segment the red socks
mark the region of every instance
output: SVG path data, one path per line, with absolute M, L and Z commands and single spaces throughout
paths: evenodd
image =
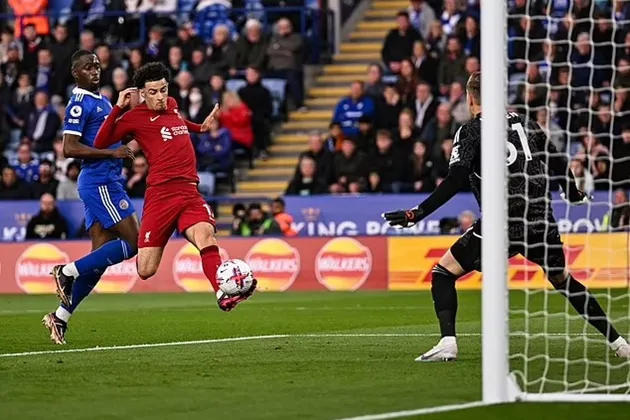
M 212 286 L 216 293 L 219 289 L 216 277 L 216 273 L 218 268 L 222 263 L 220 254 L 218 246 L 214 245 L 203 248 L 200 252 L 202 263 L 203 270 L 205 275 L 208 279 L 212 285 Z

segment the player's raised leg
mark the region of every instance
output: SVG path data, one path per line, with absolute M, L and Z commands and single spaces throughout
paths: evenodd
M 72 288 L 72 303 L 68 306 L 62 302 L 59 306 L 56 311 L 45 315 L 42 321 L 43 325 L 49 330 L 51 340 L 56 344 L 65 344 L 65 335 L 71 315 L 79 305 L 91 292 L 101 278 L 101 273 L 90 272 L 80 276 L 76 280 Z M 106 243 L 117 239 L 113 233 L 104 229 L 100 223 L 95 223 L 88 229 L 92 244 L 92 250 L 98 249 Z
M 66 265 L 55 266 L 52 273 L 57 287 L 57 291 L 62 303 L 68 307 L 72 305 L 72 290 L 74 282 L 81 276 L 87 273 L 101 274 L 109 267 L 131 258 L 137 254 L 137 242 L 139 225 L 134 208 L 121 184 L 117 182 L 78 190 L 81 198 L 85 204 L 86 226 L 89 230 L 97 221 L 105 230 L 110 230 L 117 235 L 118 239 L 106 242 L 101 246 L 82 258 Z
M 630 347 L 625 338 L 621 337 L 610 321 L 597 299 L 586 286 L 572 276 L 566 267 L 563 245 L 558 231 L 554 228 L 547 235 L 531 233 L 528 239 L 529 244 L 523 254 L 527 259 L 543 267 L 549 280 L 557 291 L 565 297 L 577 312 L 606 338 L 610 347 L 619 357 L 630 358 Z
M 220 308 L 224 311 L 230 311 L 240 303 L 249 298 L 254 292 L 258 282 L 254 279 L 251 288 L 242 295 L 232 296 L 228 296 L 219 289 L 216 277 L 217 270 L 222 261 L 220 256 L 218 244 L 215 235 L 214 217 L 210 208 L 199 194 L 195 193 L 196 195 L 187 205 L 180 216 L 178 223 L 178 228 L 185 236 L 200 252 L 203 270 L 210 283 L 217 297 L 217 301 Z

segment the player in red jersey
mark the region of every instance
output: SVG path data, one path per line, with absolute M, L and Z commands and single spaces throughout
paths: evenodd
M 105 148 L 127 136 L 133 136 L 144 152 L 149 164 L 149 171 L 138 244 L 138 275 L 146 280 L 157 272 L 166 244 L 176 228 L 200 251 L 204 273 L 209 280 L 217 296 L 219 307 L 226 312 L 253 294 L 256 286 L 256 280 L 249 292 L 238 296 L 227 296 L 217 287 L 216 272 L 221 260 L 215 234 L 215 220 L 211 209 L 197 190 L 199 179 L 197 174 L 195 153 L 189 132 L 199 133 L 207 131 L 218 110 L 218 104 L 201 125 L 183 119 L 178 112 L 176 100 L 168 96 L 168 69 L 161 63 L 149 63 L 139 68 L 134 77 L 134 84 L 145 101 L 125 113 L 133 94 L 128 91 L 122 107 L 115 106 L 99 131 L 94 143 L 96 148 Z

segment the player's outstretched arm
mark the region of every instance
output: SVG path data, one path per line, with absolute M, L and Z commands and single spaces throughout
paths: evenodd
M 134 125 L 125 120 L 119 120 L 119 119 L 129 105 L 131 100 L 131 96 L 138 90 L 135 88 L 130 88 L 121 92 L 117 102 L 101 127 L 94 142 L 95 147 L 101 149 L 105 149 L 118 142 L 119 140 L 132 133 Z
M 454 166 L 449 169 L 447 177 L 442 181 L 430 195 L 430 196 L 415 208 L 407 210 L 399 210 L 385 213 L 381 216 L 392 226 L 410 227 L 427 217 L 447 202 L 468 182 L 470 171 L 467 167 L 461 166 Z
M 210 126 L 214 119 L 218 117 L 219 109 L 219 105 L 215 104 L 214 108 L 201 125 L 187 120 L 184 120 L 189 132 L 196 133 L 201 133 L 210 131 Z
M 63 153 L 66 158 L 85 159 L 105 159 L 130 157 L 126 150 L 127 148 L 121 150 L 117 149 L 102 149 L 90 147 L 80 142 L 81 136 L 67 133 L 63 135 Z

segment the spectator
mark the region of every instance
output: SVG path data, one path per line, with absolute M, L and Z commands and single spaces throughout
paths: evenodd
M 588 194 L 592 193 L 594 190 L 594 181 L 593 177 L 589 171 L 585 170 L 584 164 L 582 160 L 578 158 L 574 158 L 571 162 L 571 169 L 574 175 L 576 184 L 580 190 Z
M 21 40 L 23 45 L 22 62 L 25 69 L 31 69 L 36 67 L 37 63 L 39 50 L 44 47 L 44 39 L 36 33 L 35 26 L 31 25 L 24 26 L 24 33 Z
M 563 152 L 566 150 L 566 143 L 563 132 L 561 129 L 554 121 L 550 119 L 546 108 L 542 108 L 536 112 L 536 121 L 540 126 L 543 130 L 545 134 L 550 140 L 554 145 L 558 151 Z
M 149 32 L 149 40 L 146 46 L 145 51 L 146 56 L 148 59 L 148 61 L 156 61 L 167 62 L 169 54 L 167 41 L 164 38 L 164 29 L 159 26 L 153 26 Z
M 206 59 L 205 52 L 200 49 L 194 49 L 191 54 L 191 61 L 190 70 L 193 76 L 194 83 L 200 85 L 207 83 L 210 79 L 214 71 L 212 64 L 209 60 Z
M 174 97 L 178 104 L 181 109 L 187 109 L 189 106 L 189 95 L 193 86 L 194 82 L 192 74 L 187 71 L 181 71 L 175 79 L 175 84 L 169 85 L 170 95 Z
M 376 150 L 373 151 L 370 157 L 370 172 L 369 177 L 370 189 L 372 192 L 401 193 L 405 175 L 405 166 L 401 164 L 405 159 L 404 155 L 398 149 L 393 147 L 393 143 L 391 133 L 387 130 L 379 130 L 376 137 Z
M 34 151 L 39 153 L 43 152 L 52 151 L 52 143 L 61 125 L 61 122 L 55 110 L 49 103 L 49 97 L 47 93 L 43 91 L 38 91 L 35 95 L 34 102 L 35 108 L 28 117 L 26 126 L 25 135 L 33 144 Z
M 252 127 L 252 113 L 248 107 L 244 104 L 236 93 L 227 91 L 223 96 L 222 107 L 219 113 L 219 122 L 230 134 L 233 141 L 247 150 L 251 150 L 254 142 L 254 137 Z
M 449 138 L 444 140 L 440 145 L 439 154 L 437 154 L 433 160 L 433 180 L 436 186 L 439 186 L 440 184 L 448 174 L 450 157 L 453 145 L 453 141 Z
M 545 31 L 537 20 L 533 20 L 528 16 L 522 16 L 518 21 L 518 25 L 514 27 L 513 38 L 511 48 L 513 61 L 515 61 L 514 68 L 517 72 L 522 72 L 525 70 L 527 61 L 536 61 L 542 57 L 542 43 L 538 41 L 544 39 L 546 35 Z
M 215 72 L 217 72 L 223 76 L 227 75 L 234 62 L 236 52 L 235 47 L 230 38 L 230 30 L 226 25 L 218 24 L 213 29 L 213 37 L 208 49 L 210 51 L 208 60 Z
M 443 32 L 448 36 L 457 32 L 458 25 L 462 16 L 462 14 L 458 9 L 456 2 L 456 0 L 444 0 L 444 9 L 442 14 L 440 18 L 442 25 Z
M 369 163 L 366 155 L 357 149 L 353 139 L 345 138 L 341 147 L 341 151 L 336 153 L 334 160 L 333 173 L 334 183 L 330 186 L 330 190 L 333 194 L 346 193 L 359 193 L 366 190 L 368 178 Z
M 198 139 L 196 150 L 198 157 L 198 165 L 200 170 L 207 172 L 230 172 L 233 166 L 232 139 L 229 131 L 224 128 L 219 128 L 219 124 L 216 119 L 210 124 L 210 132 L 201 134 Z
M 224 78 L 220 75 L 216 75 L 211 76 L 209 89 L 206 95 L 210 98 L 210 103 L 214 104 L 218 104 L 223 105 L 223 97 L 226 90 Z
M 409 59 L 404 59 L 401 61 L 400 74 L 395 88 L 400 96 L 403 107 L 408 107 L 414 102 L 416 89 L 419 81 L 414 67 Z
M 94 33 L 90 30 L 85 30 L 80 34 L 79 45 L 80 49 L 92 52 L 95 51 L 97 45 L 96 40 Z
M 18 179 L 14 169 L 10 167 L 4 167 L 2 170 L 2 181 L 0 185 L 0 200 L 28 200 L 32 198 L 32 194 L 28 186 L 28 184 Z
M 113 74 L 116 68 L 119 67 L 119 63 L 113 59 L 109 45 L 105 44 L 99 44 L 96 49 L 95 52 L 100 62 L 101 68 L 100 86 L 113 86 Z
M 376 119 L 376 123 L 375 125 L 377 129 L 386 129 L 393 130 L 397 128 L 399 116 L 403 108 L 400 98 L 400 96 L 394 88 L 389 86 L 384 89 L 382 97 L 376 102 L 376 110 L 375 115 L 380 116 Z
M 608 152 L 604 153 L 597 155 L 594 161 L 594 168 L 593 173 L 595 186 L 595 190 L 604 191 L 610 191 L 611 187 L 610 159 Z
M 598 156 L 609 154 L 609 150 L 599 142 L 598 138 L 591 132 L 586 132 L 582 139 L 582 144 L 578 147 L 577 157 L 583 162 L 586 169 L 594 175 L 598 173 L 598 169 L 596 163 Z
M 410 25 L 409 15 L 407 11 L 400 11 L 397 15 L 396 20 L 397 28 L 391 30 L 386 37 L 381 52 L 382 59 L 389 71 L 396 73 L 400 73 L 401 63 L 402 60 L 411 57 L 413 50 L 413 46 L 416 41 L 422 40 L 420 33 Z
M 64 73 L 66 72 L 56 75 L 53 66 L 53 58 L 50 50 L 45 48 L 41 48 L 38 53 L 37 66 L 33 68 L 31 75 L 32 78 L 35 82 L 35 89 L 47 92 L 50 96 L 62 94 L 62 86 L 65 80 Z
M 114 70 L 112 77 L 113 81 L 112 90 L 112 98 L 111 102 L 115 104 L 117 102 L 119 94 L 128 87 L 130 83 L 129 84 L 128 74 L 125 70 L 119 67 Z
M 630 226 L 630 205 L 626 191 L 623 189 L 618 189 L 614 191 L 613 200 L 613 207 L 611 211 L 607 213 L 602 222 L 602 230 L 618 231 Z
M 30 82 L 30 75 L 23 73 L 18 77 L 18 86 L 13 93 L 11 101 L 11 120 L 13 123 L 14 127 L 24 130 L 26 129 L 26 121 L 28 120 L 29 116 L 33 110 L 34 88 Z
M 68 165 L 74 160 L 71 158 L 66 158 L 63 153 L 63 139 L 61 135 L 57 136 L 53 142 L 53 151 L 45 158 L 53 162 L 53 165 L 56 170 L 55 177 L 58 181 L 60 181 L 65 178 Z
M 168 55 L 168 68 L 172 78 L 176 78 L 181 73 L 179 72 L 188 71 L 188 63 L 184 59 L 182 48 L 178 44 L 170 47 Z
M 429 34 L 431 21 L 432 22 L 436 20 L 436 14 L 432 7 L 424 0 L 411 0 L 408 12 L 410 21 L 414 28 L 418 30 L 422 37 L 422 38 L 426 39 Z
M 458 224 L 459 226 L 458 233 L 461 234 L 472 228 L 476 220 L 476 215 L 472 211 L 468 210 L 464 210 L 459 214 L 458 219 Z
M 413 53 L 411 60 L 416 73 L 419 79 L 425 81 L 431 86 L 437 85 L 437 70 L 438 64 L 437 60 L 427 53 L 427 49 L 424 43 L 420 41 L 415 41 L 413 49 Z
M 467 57 L 465 63 L 466 80 L 474 73 L 480 71 L 480 62 L 478 58 L 476 57 Z
M 335 109 L 333 117 L 333 122 L 337 122 L 341 124 L 342 130 L 345 136 L 357 136 L 359 133 L 358 122 L 361 117 L 366 116 L 374 119 L 375 107 L 373 100 L 368 96 L 364 95 L 364 84 L 360 81 L 356 81 L 352 83 L 350 90 L 350 95 L 340 100 Z
M 332 122 L 329 126 L 329 132 L 326 137 L 324 141 L 325 149 L 332 153 L 336 152 L 341 150 L 341 144 L 343 140 L 344 136 L 342 131 L 341 124 L 336 122 Z M 319 168 L 319 161 L 318 166 Z
M 426 145 L 420 141 L 414 143 L 413 153 L 410 157 L 409 162 L 409 166 L 406 171 L 407 179 L 407 184 L 404 188 L 410 192 L 419 193 L 425 193 L 433 191 L 434 185 L 431 175 L 432 169 L 432 163 L 428 158 Z
M 45 160 L 40 162 L 39 169 L 39 176 L 37 180 L 32 184 L 33 196 L 34 198 L 39 199 L 42 195 L 47 193 L 53 195 L 51 196 L 56 197 L 59 181 L 55 180 L 54 173 L 52 162 Z
M 326 184 L 319 175 L 317 168 L 316 160 L 304 153 L 299 160 L 297 170 L 293 177 L 289 183 L 285 192 L 286 195 L 312 196 L 313 195 L 326 194 L 328 189 Z
M 285 18 L 280 18 L 277 23 L 277 33 L 272 36 L 267 49 L 268 61 L 269 77 L 278 77 L 286 79 L 289 92 L 292 96 L 295 107 L 304 111 L 303 60 L 303 41 L 301 35 L 293 32 L 291 21 Z
M 438 101 L 433 96 L 431 92 L 431 88 L 429 84 L 425 82 L 421 82 L 416 88 L 413 111 L 415 111 L 415 125 L 421 132 L 426 126 L 428 122 L 432 120 L 435 115 L 438 105 Z
M 68 230 L 67 223 L 59 211 L 56 206 L 55 198 L 50 194 L 45 193 L 40 197 L 40 211 L 30 219 L 27 225 L 25 238 L 28 240 L 34 240 L 65 239 L 68 235 Z
M 143 51 L 138 48 L 130 50 L 128 62 L 129 64 L 127 68 L 128 80 L 133 80 L 135 73 L 145 62 Z
M 46 15 L 48 4 L 47 0 L 34 1 L 14 0 L 8 0 L 9 7 L 16 16 L 15 24 L 14 25 L 16 38 L 22 37 L 22 27 L 26 33 L 26 27 L 32 27 L 34 32 L 35 32 L 39 35 L 45 36 L 49 34 L 50 29 L 48 19 L 45 15 Z
M 231 233 L 242 237 L 279 235 L 283 234 L 277 222 L 263 211 L 260 204 L 254 203 L 249 206 L 247 211 L 246 218 L 239 224 L 237 229 Z
M 266 69 L 268 44 L 263 36 L 261 23 L 255 19 L 249 19 L 245 25 L 245 35 L 240 37 L 236 44 L 234 56 L 231 65 L 230 73 L 232 76 L 236 75 L 237 70 L 242 70 L 250 67 L 262 70 Z
M 211 108 L 210 104 L 206 103 L 200 88 L 198 87 L 193 87 L 190 92 L 188 99 L 188 108 L 183 110 L 188 120 L 189 120 L 198 124 L 202 124 L 205 119 L 210 113 L 212 109 Z
M 622 57 L 618 62 L 616 70 L 617 72 L 614 79 L 615 81 L 615 88 L 621 88 L 630 89 L 630 58 L 626 57 Z
M 442 96 L 447 96 L 449 87 L 453 82 L 460 80 L 464 80 L 466 77 L 465 63 L 466 57 L 462 52 L 460 42 L 458 38 L 454 36 L 448 38 L 447 48 L 439 63 L 438 74 L 439 91 Z
M 2 60 L 2 64 L 0 67 L 0 71 L 4 77 L 5 82 L 8 86 L 13 88 L 18 81 L 18 78 L 24 67 L 20 60 L 20 50 L 18 42 L 14 40 L 7 48 L 6 56 L 0 57 Z
M 626 189 L 630 189 L 630 169 L 630 125 L 627 125 L 622 131 L 620 141 L 615 141 L 614 146 L 612 151 L 614 160 L 612 178 L 613 182 L 620 188 Z
M 71 56 L 77 49 L 77 42 L 69 36 L 67 25 L 58 24 L 53 31 L 53 37 L 49 46 L 50 51 L 53 57 L 53 70 L 56 76 L 58 76 L 60 84 L 59 87 L 61 94 L 65 94 L 62 89 L 66 86 L 71 84 L 72 80 L 70 72 L 68 70 L 71 66 Z
M 465 55 L 480 58 L 480 37 L 477 19 L 473 16 L 470 15 L 466 17 L 465 24 L 460 36 L 460 40 Z
M 400 113 L 399 117 L 398 128 L 393 136 L 394 140 L 394 147 L 398 149 L 406 156 L 410 156 L 412 153 L 414 143 L 420 138 L 421 132 L 414 124 L 413 114 L 411 110 L 405 109 Z
M 357 149 L 366 153 L 370 150 L 374 149 L 376 137 L 371 118 L 367 116 L 362 116 L 359 120 L 359 131 L 358 135 L 354 138 Z
M 7 60 L 9 49 L 13 47 L 17 49 L 18 55 L 18 59 L 22 55 L 21 50 L 21 46 L 14 36 L 14 31 L 10 28 L 5 28 L 0 31 L 0 64 L 4 64 Z
M 183 62 L 190 62 L 192 59 L 193 52 L 202 48 L 203 46 L 203 40 L 194 33 L 194 29 L 192 23 L 185 23 L 178 28 L 177 33 L 177 39 L 173 45 L 180 48 L 182 56 Z
M 319 180 L 321 180 L 325 187 L 331 183 L 332 183 L 333 161 L 333 155 L 331 151 L 325 147 L 321 137 L 319 133 L 315 132 L 309 135 L 308 142 L 308 149 L 300 153 L 298 161 L 301 162 L 303 157 L 307 157 L 313 160 L 316 164 L 315 168 L 317 169 L 316 176 Z M 301 163 L 298 163 L 295 170 L 294 179 L 298 178 L 301 170 Z
M 31 152 L 31 148 L 29 144 L 25 143 L 19 146 L 17 154 L 17 160 L 12 166 L 18 179 L 27 183 L 30 183 L 38 180 L 39 176 L 39 162 L 35 156 Z
M 432 156 L 442 155 L 442 148 L 441 143 L 445 138 L 453 139 L 459 126 L 452 118 L 450 105 L 447 103 L 443 103 L 438 106 L 435 118 L 430 122 L 422 133 L 422 137 L 425 141 L 432 152 Z
M 271 143 L 270 136 L 271 132 L 273 108 L 273 100 L 270 91 L 262 85 L 260 70 L 249 66 L 246 71 L 246 76 L 247 84 L 238 91 L 238 95 L 246 106 L 251 110 L 252 116 L 252 127 L 255 146 L 261 158 L 265 158 L 269 156 L 268 149 Z
M 379 99 L 383 94 L 384 90 L 386 86 L 382 79 L 382 70 L 380 65 L 373 63 L 368 66 L 367 75 L 367 79 L 365 83 L 365 94 L 371 97 L 375 101 Z
M 75 161 L 68 163 L 65 176 L 59 183 L 57 190 L 57 200 L 79 200 L 78 187 L 77 183 L 80 170 L 80 164 Z
M 148 173 L 148 163 L 146 158 L 142 155 L 136 157 L 133 163 L 133 175 L 127 180 L 126 187 L 130 198 L 143 198 L 147 187 L 146 180 Z
M 279 198 L 274 199 L 271 205 L 271 210 L 275 220 L 277 223 L 283 235 L 289 237 L 296 236 L 297 232 L 292 228 L 293 218 L 290 214 L 286 212 L 286 203 L 282 198 L 278 197 Z
M 245 220 L 247 211 L 246 207 L 242 203 L 238 203 L 233 206 L 232 213 L 233 220 L 232 225 L 232 235 L 237 234 L 240 224 Z
M 429 36 L 426 41 L 430 56 L 437 60 L 440 59 L 446 47 L 447 41 L 447 35 L 443 31 L 443 29 L 440 20 L 437 20 L 431 23 Z
M 449 91 L 449 95 L 448 102 L 451 108 L 451 113 L 455 122 L 459 124 L 462 124 L 470 120 L 470 111 L 467 104 L 466 100 L 466 96 L 465 92 L 464 87 L 459 81 L 452 83 Z

